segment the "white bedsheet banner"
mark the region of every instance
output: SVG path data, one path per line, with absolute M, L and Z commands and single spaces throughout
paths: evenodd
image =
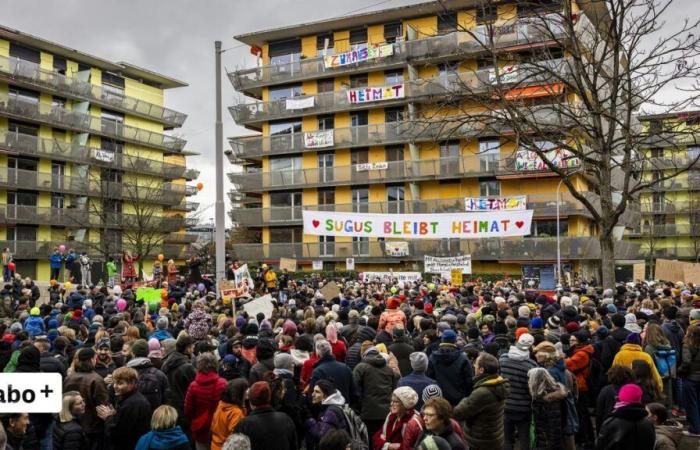
M 467 213 L 421 214 L 378 214 L 313 211 L 303 210 L 304 234 L 323 236 L 389 237 L 413 239 L 458 238 L 466 239 L 525 236 L 530 234 L 533 211 L 529 210 Z

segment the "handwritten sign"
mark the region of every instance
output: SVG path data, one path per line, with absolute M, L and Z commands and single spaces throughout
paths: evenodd
M 461 268 L 455 268 L 450 271 L 450 273 L 451 281 L 452 285 L 457 286 L 462 284 L 462 272 Z
M 247 312 L 250 317 L 255 317 L 259 313 L 263 313 L 265 317 L 269 319 L 271 317 L 274 307 L 273 300 L 271 295 L 267 294 L 267 295 L 254 299 L 243 305 L 243 309 Z
M 526 195 L 521 196 L 503 197 L 487 197 L 465 198 L 465 211 L 489 211 L 512 210 L 526 210 Z
M 550 170 L 549 168 L 536 152 L 525 150 L 518 150 L 516 154 L 516 171 L 546 171 Z M 563 149 L 554 149 L 545 152 L 546 158 L 549 161 L 556 167 L 561 169 L 578 167 L 580 164 L 580 160 L 574 157 L 572 153 Z
M 363 163 L 355 165 L 355 170 L 358 172 L 374 170 L 384 170 L 388 169 L 388 162 L 375 162 L 373 163 Z
M 463 274 L 472 274 L 472 266 L 471 255 L 465 255 L 450 257 L 435 257 L 426 255 L 424 258 L 424 271 L 427 273 L 445 273 L 450 272 L 455 269 L 460 269 Z
M 321 294 L 323 295 L 326 300 L 330 300 L 334 298 L 339 296 L 340 292 L 340 289 L 334 281 L 330 281 L 323 286 L 320 290 Z
M 394 100 L 404 98 L 405 95 L 404 84 L 397 84 L 390 86 L 357 88 L 351 89 L 347 91 L 347 101 L 351 104 L 358 104 L 379 101 Z
M 305 148 L 321 148 L 332 147 L 334 144 L 334 129 L 328 130 L 323 130 L 308 132 L 304 132 L 304 144 Z
M 98 149 L 94 149 L 93 152 L 93 157 L 97 160 L 104 162 L 110 163 L 114 162 L 115 157 L 115 153 L 113 151 Z
M 279 266 L 281 270 L 286 270 L 291 272 L 295 272 L 297 269 L 297 263 L 295 259 L 281 257 L 280 260 Z
M 312 270 L 323 270 L 323 261 L 321 260 L 316 260 L 312 261 Z
M 395 279 L 400 282 L 411 282 L 421 280 L 421 272 L 363 272 L 359 274 L 359 279 L 362 281 L 372 281 L 389 282 Z
M 334 55 L 328 55 L 324 57 L 324 67 L 327 69 L 351 64 L 363 62 L 373 59 L 389 56 L 393 55 L 393 44 L 384 44 L 382 45 L 374 45 L 365 47 Z
M 390 241 L 385 243 L 385 255 L 392 257 L 403 257 L 409 255 L 409 247 L 408 242 L 402 241 Z
M 350 271 L 355 269 L 355 262 L 354 258 L 346 258 L 346 270 Z
M 645 280 L 645 264 L 643 263 L 633 264 L 633 281 L 641 281 Z

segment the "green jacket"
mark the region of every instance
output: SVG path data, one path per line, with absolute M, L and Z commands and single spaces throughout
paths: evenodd
M 108 261 L 106 265 L 108 277 L 113 277 L 117 272 L 117 270 L 116 263 L 112 261 L 109 262 Z
M 454 410 L 454 418 L 462 423 L 466 440 L 469 445 L 470 450 L 490 450 L 502 448 L 504 443 L 504 413 L 505 401 L 509 392 L 508 381 L 499 375 L 477 376 L 472 393 L 467 397 L 461 400 Z

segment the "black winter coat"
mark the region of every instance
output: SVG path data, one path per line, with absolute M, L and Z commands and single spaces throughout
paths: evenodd
M 564 448 L 563 433 L 564 422 L 562 413 L 563 401 L 566 396 L 566 392 L 561 386 L 560 389 L 545 395 L 542 399 L 534 400 L 532 404 L 532 409 L 535 426 L 535 443 L 534 450 L 558 450 Z
M 295 427 L 293 422 L 286 414 L 274 411 L 270 406 L 254 410 L 235 426 L 234 433 L 242 433 L 249 437 L 252 445 L 252 450 L 296 450 L 298 447 Z
M 443 393 L 443 397 L 447 400 L 454 406 L 471 393 L 472 387 L 473 370 L 471 364 L 463 353 L 453 344 L 440 344 L 439 348 L 430 354 L 427 376 L 436 380 Z
M 152 410 L 148 401 L 140 392 L 136 391 L 124 399 L 119 401 L 116 408 L 116 413 L 105 420 L 105 442 L 115 450 L 128 449 L 133 449 L 140 438 L 149 431 Z
M 600 430 L 604 421 L 613 410 L 616 400 L 617 394 L 621 386 L 609 384 L 603 387 L 597 397 L 595 410 L 596 414 L 596 429 Z
M 332 354 L 323 357 L 314 364 L 314 367 L 309 385 L 309 392 L 312 392 L 316 382 L 322 379 L 333 381 L 340 392 L 349 404 L 355 397 L 355 392 L 353 381 L 353 373 L 346 364 L 336 361 Z
M 527 355 L 522 360 L 518 354 L 517 356 L 513 346 L 510 351 L 502 356 L 499 360 L 501 371 L 501 375 L 509 381 L 510 393 L 506 401 L 505 412 L 506 416 L 515 420 L 528 420 L 532 411 L 531 404 L 532 400 L 530 395 L 528 383 L 528 371 L 538 365 Z
M 177 409 L 180 417 L 184 417 L 184 399 L 190 384 L 194 379 L 196 375 L 196 371 L 189 358 L 180 352 L 174 351 L 165 356 L 161 370 L 167 376 L 169 387 L 168 404 Z
M 256 382 L 265 380 L 265 374 L 274 370 L 274 358 L 268 358 L 266 359 L 260 359 L 254 364 L 250 370 L 249 377 L 249 386 Z
M 390 408 L 391 396 L 398 383 L 399 375 L 392 370 L 388 365 L 384 357 L 376 352 L 371 352 L 363 358 L 362 362 L 355 367 L 352 374 L 355 384 L 360 391 L 361 405 L 361 410 L 360 415 L 363 421 L 385 420 Z
M 622 327 L 614 330 L 602 341 L 600 361 L 605 371 L 606 371 L 611 367 L 616 354 L 617 354 L 621 347 L 624 343 L 627 336 L 630 332 Z
M 412 368 L 410 362 L 410 354 L 415 351 L 413 346 L 406 342 L 406 338 L 397 338 L 392 345 L 387 348 L 397 359 L 402 377 L 412 373 Z
M 596 450 L 653 450 L 655 443 L 655 430 L 653 425 L 647 418 L 647 412 L 643 405 L 639 404 L 633 404 L 613 411 L 604 422 L 602 426 L 596 442 Z
M 86 450 L 88 447 L 88 442 L 79 421 L 75 419 L 67 422 L 60 422 L 57 420 L 53 429 L 53 450 Z

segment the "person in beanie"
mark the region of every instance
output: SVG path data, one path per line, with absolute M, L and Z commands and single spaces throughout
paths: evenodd
M 438 384 L 435 380 L 427 376 L 426 373 L 429 363 L 428 358 L 424 352 L 414 352 L 410 354 L 410 361 L 412 372 L 399 379 L 397 386 L 400 387 L 407 386 L 412 388 L 419 397 L 419 399 L 415 409 L 421 410 L 423 405 L 422 393 L 427 386 Z
M 116 366 L 111 356 L 111 346 L 109 338 L 107 337 L 100 339 L 96 346 L 97 354 L 95 371 L 103 378 L 111 374 L 116 368 Z
M 391 394 L 394 390 L 399 378 L 398 374 L 389 367 L 386 360 L 374 346 L 369 346 L 363 353 L 363 359 L 355 368 L 353 372 L 354 384 L 359 390 L 358 398 L 362 399 L 360 415 L 367 428 L 368 436 L 373 436 L 381 427 L 385 420 L 391 405 Z
M 226 380 L 220 377 L 217 372 L 217 360 L 213 354 L 207 352 L 199 355 L 196 362 L 197 372 L 195 379 L 190 385 L 185 396 L 184 407 L 185 416 L 189 419 L 192 436 L 198 450 L 209 449 L 211 442 L 211 425 L 212 419 L 222 393 L 227 385 Z
M 389 352 L 395 356 L 398 362 L 400 371 L 402 376 L 408 375 L 412 371 L 410 359 L 410 355 L 414 352 L 414 347 L 410 344 L 404 328 L 398 325 L 394 327 L 392 332 L 393 342 L 388 348 Z
M 399 387 L 392 392 L 390 407 L 390 411 L 384 422 L 383 426 L 373 435 L 372 440 L 375 449 L 389 448 L 393 450 L 408 450 L 413 449 L 423 431 L 423 421 L 421 415 L 414 408 L 418 401 L 418 396 L 412 388 L 408 387 Z
M 386 303 L 387 309 L 383 312 L 382 312 L 379 320 L 378 331 L 384 331 L 390 335 L 391 335 L 394 326 L 399 325 L 403 328 L 406 329 L 407 320 L 406 315 L 399 308 L 399 303 L 398 299 L 394 297 L 390 297 Z
M 578 401 L 576 403 L 576 407 L 579 419 L 579 431 L 577 434 L 577 442 L 585 446 L 593 446 L 593 428 L 590 415 L 588 408 L 595 403 L 590 387 L 588 385 L 588 379 L 590 371 L 590 360 L 593 356 L 594 352 L 594 348 L 590 343 L 590 334 L 585 330 L 581 330 L 572 334 L 569 339 L 570 351 L 570 357 L 565 359 L 565 363 L 568 370 L 575 376 L 579 393 Z
M 596 450 L 654 450 L 655 432 L 653 423 L 647 418 L 648 414 L 641 402 L 643 390 L 636 384 L 628 384 L 621 387 L 618 393 L 618 400 L 613 411 L 603 423 L 596 444 Z
M 160 405 L 166 404 L 167 399 L 166 395 L 169 389 L 169 385 L 167 376 L 153 365 L 151 359 L 147 357 L 149 352 L 147 342 L 143 339 L 138 339 L 131 344 L 131 351 L 134 357 L 129 361 L 126 366 L 134 369 L 138 372 L 138 390 L 149 402 L 154 412 Z
M 274 410 L 271 405 L 271 391 L 267 382 L 261 381 L 252 385 L 247 393 L 252 412 L 237 424 L 233 433 L 240 433 L 250 438 L 252 450 L 296 450 L 298 446 L 295 426 L 291 419 L 285 414 Z
M 471 450 L 489 450 L 502 449 L 504 442 L 504 414 L 505 402 L 509 392 L 508 381 L 499 375 L 499 361 L 493 356 L 484 352 L 475 361 L 475 369 L 474 388 L 470 395 L 462 400 L 454 409 L 453 418 L 462 423 L 466 440 Z
M 265 379 L 266 374 L 274 370 L 274 356 L 276 348 L 276 345 L 274 340 L 267 338 L 261 338 L 258 343 L 256 349 L 256 362 L 251 368 L 249 376 L 249 384 L 251 385 L 258 381 Z
M 30 315 L 25 321 L 24 326 L 24 330 L 28 333 L 30 337 L 41 335 L 45 333 L 45 327 L 44 322 L 40 315 L 40 310 L 37 306 L 30 309 Z
M 521 450 L 526 450 L 530 449 L 529 432 L 532 410 L 532 400 L 528 386 L 528 371 L 538 366 L 531 358 L 530 349 L 534 342 L 533 336 L 528 333 L 524 333 L 519 336 L 516 345 L 511 346 L 508 352 L 500 357 L 499 362 L 502 376 L 510 383 L 510 394 L 506 400 L 504 428 L 505 438 L 505 450 L 511 450 L 514 444 L 516 430 Z
M 445 398 L 454 406 L 465 397 L 471 393 L 473 372 L 471 365 L 465 355 L 456 347 L 456 334 L 452 329 L 448 329 L 443 332 L 439 346 L 430 356 L 427 374 L 429 378 L 434 378 L 442 390 Z

